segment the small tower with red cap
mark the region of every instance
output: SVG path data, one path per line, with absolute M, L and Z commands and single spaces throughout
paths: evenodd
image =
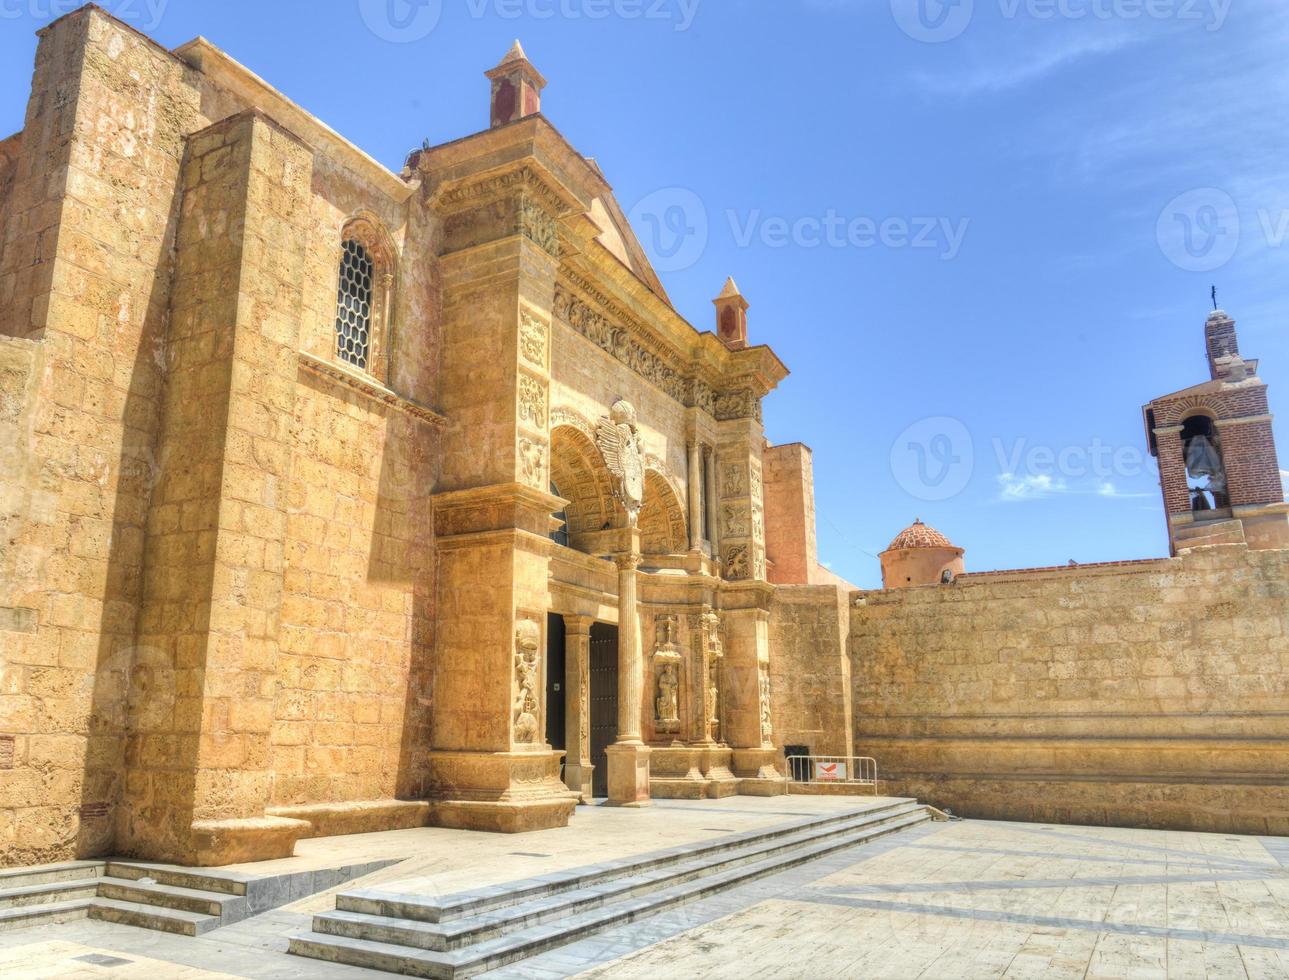
M 732 350 L 742 350 L 748 346 L 747 316 L 748 304 L 731 276 L 727 281 L 720 295 L 713 301 L 716 308 L 718 337 Z
M 541 112 L 541 94 L 547 83 L 545 79 L 528 60 L 521 43 L 517 40 L 498 66 L 486 73 L 492 84 L 490 122 L 492 128 L 502 126 Z

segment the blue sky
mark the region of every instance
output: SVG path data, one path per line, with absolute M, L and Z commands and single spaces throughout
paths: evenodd
M 1239 325 L 1244 356 L 1260 358 L 1275 410 L 1286 411 L 1289 226 L 1286 22 L 1277 0 L 906 0 L 467 0 L 296 2 L 108 0 L 102 4 L 170 47 L 201 33 L 395 170 L 410 149 L 475 132 L 487 124 L 487 70 L 518 36 L 549 82 L 543 110 L 583 153 L 596 157 L 659 263 L 675 306 L 700 329 L 712 325 L 711 299 L 732 274 L 749 300 L 752 341 L 771 344 L 794 373 L 766 403 L 767 434 L 775 442 L 802 440 L 814 448 L 821 560 L 859 585 L 878 584 L 877 552 L 918 516 L 966 547 L 969 569 L 1117 560 L 1167 553 L 1154 461 L 1145 456 L 1139 407 L 1151 398 L 1206 379 L 1202 331 L 1211 283 Z M 0 132 L 20 129 L 38 26 L 50 20 L 51 0 L 0 0 Z M 1277 427 L 1289 467 L 1289 427 Z

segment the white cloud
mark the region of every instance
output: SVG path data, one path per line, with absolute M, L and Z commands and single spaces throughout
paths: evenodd
M 1135 499 L 1153 496 L 1149 493 L 1122 491 L 1110 480 L 1101 480 L 1090 483 L 1071 484 L 1064 478 L 1047 474 L 1017 475 L 1013 473 L 1004 473 L 997 478 L 1000 486 L 999 500 L 1003 502 L 1019 502 L 1049 498 L 1060 495 L 1093 495 L 1108 499 Z
M 1045 474 L 1018 476 L 1010 472 L 999 475 L 1000 491 L 1000 499 L 1011 502 L 1040 499 L 1069 491 L 1065 481 Z
M 935 95 L 963 97 L 1001 92 L 1035 81 L 1086 58 L 1114 53 L 1139 39 L 1124 33 L 1101 33 L 1061 39 L 1057 44 L 1012 44 L 1005 50 L 991 50 L 980 57 L 981 67 L 944 73 L 914 72 L 911 79 L 923 90 Z M 1008 57 L 1008 52 L 1023 51 L 1019 57 Z
M 1289 470 L 1281 470 L 1280 473 L 1282 481 L 1282 486 L 1284 490 L 1287 502 L 1289 499 Z

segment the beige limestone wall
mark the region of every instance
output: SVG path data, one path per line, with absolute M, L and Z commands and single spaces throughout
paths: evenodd
M 850 627 L 856 750 L 876 757 L 888 792 L 919 797 L 970 816 L 1282 834 L 1289 831 L 1289 734 L 1289 551 L 1252 552 L 1240 545 L 1199 549 L 1176 559 L 1084 568 L 964 575 L 953 586 L 855 594 Z
M 848 651 L 849 617 L 849 592 L 836 586 L 782 586 L 774 591 L 769 620 L 769 671 L 771 684 L 774 745 L 781 750 L 786 745 L 807 746 L 814 755 L 852 755 L 851 679 Z
M 0 634 L 8 676 L 22 678 L 0 720 L 0 732 L 26 741 L 26 752 L 15 767 L 0 774 L 0 860 L 16 864 L 102 852 L 112 839 L 113 811 L 121 795 L 126 684 L 133 653 L 143 554 L 143 528 L 155 464 L 154 440 L 161 385 L 176 181 L 185 132 L 198 125 L 197 95 L 186 85 L 187 71 L 157 47 L 88 8 L 42 31 L 27 116 L 14 167 L 0 257 L 0 333 L 39 338 L 42 364 L 30 419 L 28 496 L 7 547 L 13 561 L 0 604 L 32 610 L 31 630 Z
M 432 524 L 427 518 L 433 442 L 429 425 L 326 378 L 302 373 L 296 392 L 292 465 L 286 489 L 287 515 L 284 580 L 272 739 L 273 804 L 295 805 L 424 796 L 429 738 L 429 654 L 433 613 Z

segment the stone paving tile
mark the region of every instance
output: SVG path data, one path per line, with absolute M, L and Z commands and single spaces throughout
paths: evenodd
M 867 980 L 970 978 L 1289 978 L 1289 868 L 1279 856 L 1289 853 L 1289 840 L 1149 831 L 965 821 L 919 827 L 601 934 L 485 975 L 490 980 L 552 980 L 573 976 L 659 980 L 688 977 L 740 980 L 863 977 Z M 8 977 L 111 977 L 194 980 L 230 976 L 276 980 L 386 980 L 391 975 L 286 955 L 287 936 L 308 929 L 309 915 L 285 908 L 193 939 L 100 922 L 83 921 L 0 935 L 0 976 Z M 126 958 L 148 966 L 135 972 L 75 958 L 71 954 Z
M 919 839 L 901 834 L 880 855 L 860 849 L 834 857 L 834 868 L 791 887 L 776 876 L 774 897 L 749 904 L 617 960 L 588 967 L 587 977 L 650 978 L 677 975 L 745 980 L 764 976 L 828 978 L 1057 977 L 1135 978 L 1140 977 L 1289 977 L 1289 873 L 1273 855 L 1286 841 L 1153 831 L 969 822 L 940 825 Z

